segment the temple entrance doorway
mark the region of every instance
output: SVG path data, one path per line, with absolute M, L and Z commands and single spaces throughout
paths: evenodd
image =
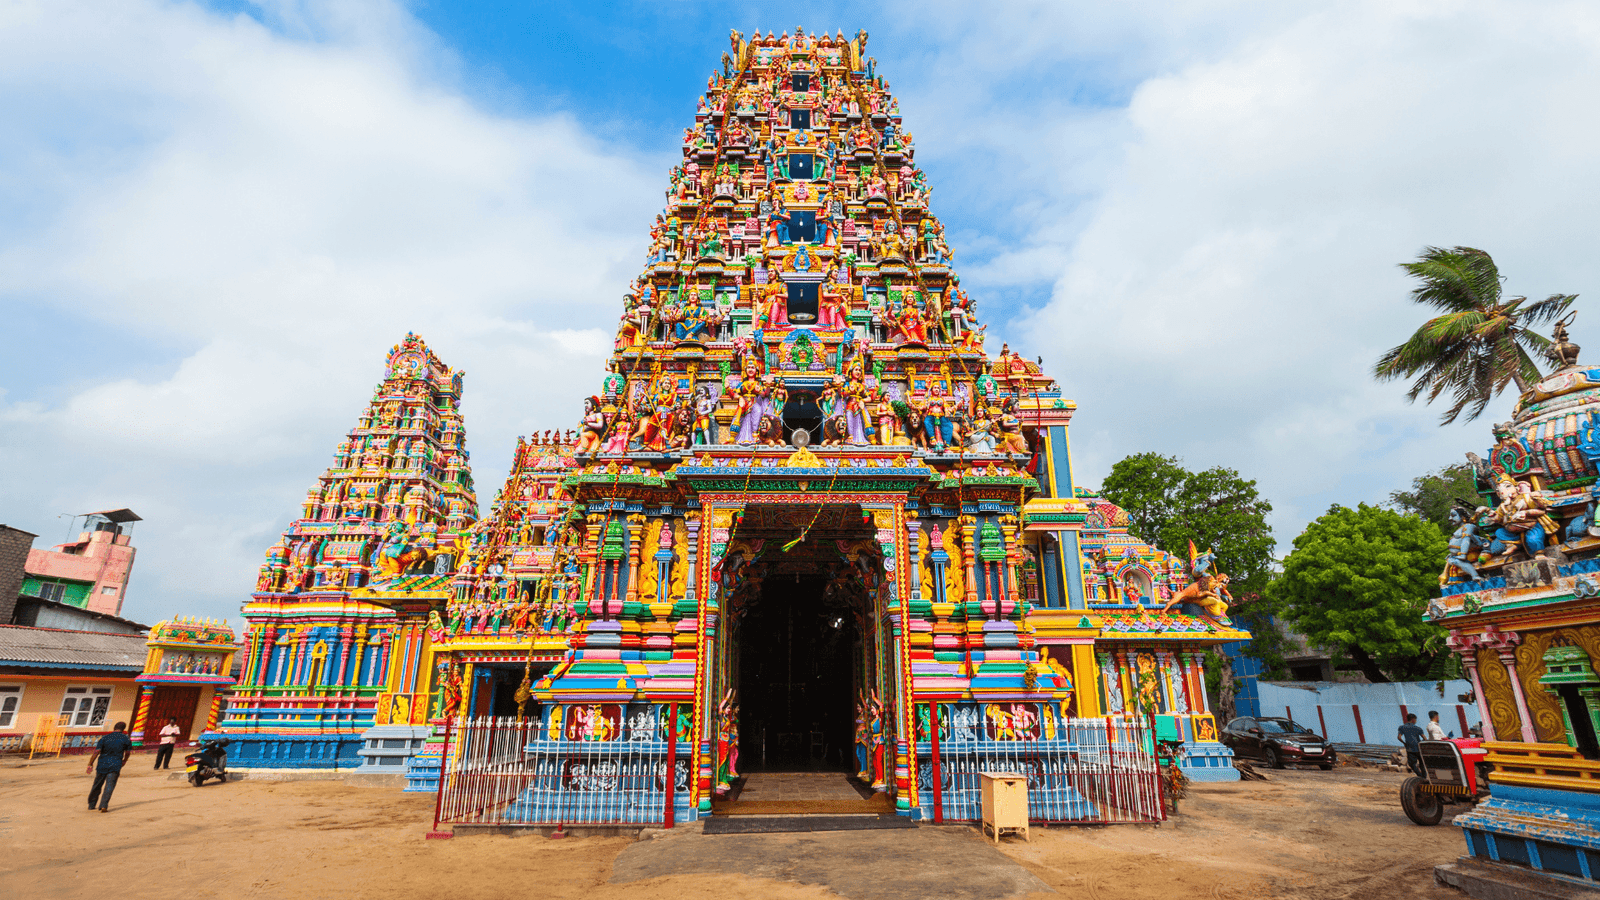
M 518 713 L 517 691 L 525 676 L 525 663 L 479 663 L 475 667 L 471 694 L 467 702 L 468 714 L 474 717 L 516 717 Z M 532 681 L 537 681 L 551 669 L 551 664 L 534 664 L 527 673 Z
M 741 814 L 737 808 L 822 804 L 824 811 L 871 811 L 887 803 L 882 766 L 885 724 L 893 722 L 867 700 L 895 694 L 891 647 L 886 644 L 882 598 L 886 573 L 873 512 L 853 503 L 821 505 L 795 504 L 749 505 L 736 515 L 727 552 L 717 573 L 727 597 L 728 626 L 718 647 L 715 700 L 719 728 L 715 788 L 719 814 Z
M 827 579 L 822 575 L 797 575 L 768 577 L 742 621 L 738 666 L 741 692 L 740 746 L 747 771 L 847 771 L 854 762 L 856 656 L 861 645 L 857 616 L 847 605 L 825 601 Z

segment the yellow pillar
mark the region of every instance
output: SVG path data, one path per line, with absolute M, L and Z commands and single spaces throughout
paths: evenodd
M 1072 645 L 1071 654 L 1077 712 L 1080 717 L 1094 717 L 1105 714 L 1100 705 L 1101 689 L 1100 681 L 1101 675 L 1093 645 Z
M 978 598 L 976 587 L 977 580 L 976 576 L 975 539 L 976 522 L 974 517 L 970 515 L 961 515 L 958 520 L 962 530 L 962 547 L 963 565 L 967 575 L 965 589 L 965 602 L 970 603 L 976 602 Z

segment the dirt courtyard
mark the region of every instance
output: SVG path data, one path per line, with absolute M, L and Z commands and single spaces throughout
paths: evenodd
M 702 835 L 692 826 L 642 839 L 475 836 L 427 842 L 433 796 L 325 782 L 245 781 L 199 788 L 150 770 L 150 755 L 131 760 L 106 815 L 84 810 L 90 782 L 81 757 L 27 763 L 15 756 L 0 759 L 0 897 L 84 898 L 143 894 L 181 897 L 480 898 L 715 898 L 932 897 L 927 884 L 900 879 L 892 869 L 872 878 L 876 861 L 988 853 L 999 867 L 1019 866 L 1017 883 L 1053 888 L 1014 896 L 1113 898 L 1436 898 L 1458 900 L 1465 895 L 1433 884 L 1431 868 L 1464 852 L 1460 830 L 1447 825 L 1419 828 L 1404 818 L 1397 799 L 1398 774 L 1359 769 L 1272 772 L 1272 781 L 1195 786 L 1177 818 L 1161 826 L 1036 829 L 1031 844 L 1007 837 L 996 857 L 971 827 L 784 835 Z M 944 897 L 984 897 L 953 876 Z M 729 872 L 742 853 L 763 864 Z M 652 875 L 656 861 L 669 858 L 671 874 Z M 828 876 L 833 859 L 851 878 Z

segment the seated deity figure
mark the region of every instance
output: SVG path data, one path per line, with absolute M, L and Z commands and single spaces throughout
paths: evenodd
M 631 439 L 639 444 L 640 449 L 659 452 L 669 449 L 677 432 L 681 431 L 675 395 L 670 387 L 663 385 L 652 394 L 646 404 L 646 411 L 641 417 Z
M 904 302 L 891 315 L 891 321 L 902 344 L 927 344 L 926 324 L 919 310 L 910 302 Z
M 633 424 L 630 416 L 625 409 L 619 409 L 612 421 L 609 434 L 600 452 L 608 454 L 618 454 L 626 452 L 629 439 L 633 431 Z
M 615 342 L 615 349 L 620 350 L 643 345 L 651 339 L 648 333 L 654 311 L 648 299 L 639 297 L 622 320 Z
M 973 420 L 971 427 L 963 441 L 966 452 L 974 454 L 987 455 L 995 452 L 995 437 L 993 433 L 993 422 L 981 410 L 979 416 Z
M 1016 413 L 1016 400 L 1013 398 L 1007 402 L 994 420 L 999 432 L 998 450 L 1003 453 L 1016 453 L 1025 454 L 1029 452 L 1028 442 L 1022 431 L 1022 424 Z
M 674 335 L 677 341 L 705 339 L 712 328 L 720 322 L 720 316 L 714 309 L 710 310 L 698 303 L 690 303 L 680 314 L 674 326 Z
M 849 327 L 846 318 L 847 303 L 844 297 L 844 289 L 826 278 L 819 289 L 819 309 L 818 328 L 824 330 L 844 330 Z
M 787 293 L 784 284 L 780 282 L 774 282 L 761 289 L 756 319 L 757 327 L 764 329 L 780 329 L 786 327 L 787 311 Z
M 1549 535 L 1557 533 L 1557 527 L 1546 511 L 1546 505 L 1527 482 L 1521 482 L 1502 472 L 1496 479 L 1495 490 L 1501 502 L 1492 511 L 1493 522 L 1498 526 L 1488 552 L 1494 556 L 1508 557 L 1519 549 L 1528 557 L 1543 556 Z
M 959 351 L 965 353 L 982 353 L 987 325 L 967 328 L 962 334 L 959 344 Z

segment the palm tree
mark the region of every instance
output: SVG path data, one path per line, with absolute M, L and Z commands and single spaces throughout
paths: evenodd
M 1478 417 L 1493 398 L 1511 382 L 1523 393 L 1542 376 L 1530 352 L 1548 355 L 1550 341 L 1528 327 L 1556 320 L 1571 306 L 1577 295 L 1555 295 L 1528 305 L 1526 297 L 1502 298 L 1499 270 L 1487 252 L 1469 247 L 1441 248 L 1428 246 L 1418 260 L 1401 266 L 1421 283 L 1412 291 L 1412 300 L 1443 311 L 1425 323 L 1404 343 L 1385 352 L 1373 369 L 1378 381 L 1416 377 L 1407 395 L 1412 402 L 1426 391 L 1429 404 L 1448 389 L 1454 402 L 1441 420 L 1448 425 L 1470 406 L 1469 421 Z

